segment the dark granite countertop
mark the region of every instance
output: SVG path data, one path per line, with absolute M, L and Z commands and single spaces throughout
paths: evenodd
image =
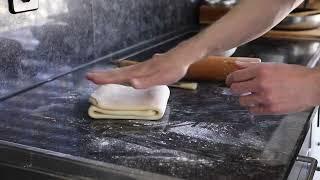
M 171 95 L 165 116 L 161 121 L 123 121 L 119 120 L 111 121 L 96 121 L 89 118 L 87 114 L 89 94 L 97 87 L 84 79 L 85 72 L 92 68 L 100 68 L 113 67 L 108 59 L 100 61 L 65 75 L 57 79 L 5 100 L 0 103 L 0 139 L 0 143 L 9 142 L 59 153 L 59 158 L 74 159 L 80 164 L 86 159 L 90 160 L 92 166 L 108 163 L 156 174 L 166 175 L 172 177 L 192 179 L 259 179 L 278 180 L 286 178 L 302 144 L 309 127 L 309 119 L 310 111 L 281 116 L 254 116 L 238 105 L 237 97 L 232 96 L 222 82 L 201 82 L 198 91 L 192 91 L 177 89 L 171 89 Z M 315 51 L 303 54 L 290 55 L 291 47 L 299 47 L 296 41 L 279 43 L 284 41 L 260 39 L 238 50 L 236 55 L 258 56 L 262 58 L 270 56 L 261 54 L 270 51 L 269 55 L 273 55 L 273 59 L 277 59 L 290 63 L 287 59 L 306 65 L 305 58 L 311 59 L 318 50 L 317 42 L 300 41 L 301 48 L 311 44 Z M 164 51 L 177 42 L 170 45 L 165 44 L 134 55 L 131 59 L 144 59 L 156 52 Z M 31 157 L 25 167 L 32 169 L 36 162 Z M 96 177 L 88 172 L 87 177 Z M 0 157 L 0 163 L 5 158 Z M 43 168 L 50 165 L 43 164 Z M 36 149 L 32 154 L 37 154 Z M 280 47 L 274 45 L 280 43 Z M 256 51 L 260 48 L 264 51 Z M 53 159 L 51 163 L 56 163 Z

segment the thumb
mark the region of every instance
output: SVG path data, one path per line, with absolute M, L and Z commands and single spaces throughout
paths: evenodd
M 134 78 L 130 80 L 131 85 L 135 88 L 138 89 L 144 89 L 154 86 L 159 85 L 161 84 L 160 79 L 157 75 L 153 75 L 149 76 L 145 76 L 137 78 Z
M 117 84 L 126 83 L 128 79 L 129 75 L 124 71 L 121 70 L 123 69 L 117 69 L 108 71 L 100 72 L 90 72 L 86 74 L 86 78 L 96 84 Z

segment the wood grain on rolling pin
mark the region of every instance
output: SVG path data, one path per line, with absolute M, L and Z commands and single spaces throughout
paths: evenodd
M 191 80 L 225 80 L 228 74 L 237 70 L 237 67 L 235 63 L 237 61 L 256 62 L 260 62 L 260 59 L 254 58 L 231 57 L 223 57 L 211 56 L 203 60 L 201 60 L 195 63 L 190 66 L 184 79 Z M 140 62 L 127 60 L 123 60 L 118 62 L 118 66 L 121 67 L 133 65 L 138 63 Z
M 261 62 L 260 59 L 255 58 L 251 58 L 229 57 L 219 57 L 211 56 L 203 60 L 201 60 L 195 63 L 190 66 L 185 77 L 185 79 L 192 80 L 225 80 L 228 75 L 238 69 L 235 62 L 237 61 L 256 62 Z

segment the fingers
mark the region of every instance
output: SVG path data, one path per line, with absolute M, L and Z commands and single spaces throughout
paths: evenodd
M 255 74 L 255 68 L 251 68 L 249 67 L 254 67 L 258 64 L 257 63 L 261 62 L 261 60 L 257 58 L 256 59 L 238 58 L 238 59 L 235 63 L 237 67 L 239 70 L 232 73 L 227 77 L 226 82 L 227 85 L 231 85 L 234 82 L 238 82 L 248 80 L 254 78 Z
M 169 74 L 169 77 L 168 74 L 160 76 L 162 75 L 159 73 L 154 72 L 154 73 L 147 76 L 141 76 L 137 78 L 131 79 L 131 81 L 130 82 L 133 87 L 137 89 L 143 89 L 151 87 L 155 85 L 159 85 L 170 84 L 177 82 L 178 81 L 172 81 Z
M 131 67 L 126 67 L 108 71 L 98 72 L 88 72 L 86 78 L 96 84 L 129 84 L 133 87 L 137 89 L 143 89 L 148 88 L 155 85 L 156 84 L 161 84 L 164 78 L 165 79 L 162 75 L 162 78 L 159 78 L 159 73 L 158 75 L 155 71 L 150 74 L 141 70 L 142 69 L 134 68 L 134 66 L 129 66 Z M 137 66 L 135 67 L 139 67 L 141 66 Z
M 241 106 L 249 107 L 253 107 L 259 105 L 260 105 L 264 102 L 259 98 L 259 96 L 255 94 L 251 94 L 251 95 L 242 96 L 239 98 L 239 102 Z
M 253 94 L 239 97 L 239 102 L 241 106 L 246 107 L 247 107 L 250 112 L 256 115 L 276 115 L 285 113 L 284 109 L 279 108 L 281 107 L 280 104 L 276 103 L 277 104 L 269 104 L 262 95 L 256 94 L 255 93 Z
M 288 112 L 284 110 L 279 108 L 279 106 L 260 105 L 258 105 L 256 106 L 250 107 L 249 110 L 251 113 L 258 115 L 277 115 L 284 114 L 288 113 Z
M 263 105 L 255 105 L 257 106 L 249 107 L 249 111 L 254 114 L 259 115 L 261 115 L 268 114 L 267 107 Z
M 86 78 L 96 84 L 113 84 L 122 83 L 126 83 L 129 81 L 129 77 L 131 77 L 132 72 L 133 68 L 131 67 L 123 67 L 125 68 L 121 68 L 108 71 L 95 71 L 87 73 Z
M 134 78 L 130 80 L 130 83 L 134 88 L 139 89 L 143 89 L 148 88 L 156 84 L 162 84 L 160 83 L 160 79 L 159 77 L 155 75 L 150 75 L 152 76 L 145 76 L 137 78 Z
M 255 64 L 251 63 L 244 63 L 244 66 L 242 67 L 246 67 L 245 69 L 241 69 L 234 72 L 228 75 L 226 79 L 226 83 L 229 87 L 232 83 L 238 82 L 247 81 L 255 78 L 257 70 L 256 70 L 255 66 L 251 68 L 248 66 L 252 66 Z M 249 64 L 251 65 L 248 65 Z
M 256 64 L 261 62 L 262 61 L 258 58 L 252 58 L 250 59 L 246 58 L 238 57 L 236 62 L 235 63 L 238 68 L 241 69 L 247 68 L 253 65 L 257 65 Z
M 283 109 L 283 107 L 287 107 L 278 103 L 276 104 L 271 104 L 265 103 L 262 96 L 251 94 L 253 95 L 243 96 L 239 98 L 239 102 L 241 106 L 247 107 L 250 112 L 256 115 L 274 115 L 285 114 L 289 112 L 287 109 Z
M 254 93 L 258 91 L 256 80 L 248 80 L 250 81 L 246 81 L 237 83 L 233 83 L 230 87 L 232 93 L 238 95 L 239 95 L 247 93 Z

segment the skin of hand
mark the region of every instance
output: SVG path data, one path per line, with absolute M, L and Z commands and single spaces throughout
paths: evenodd
M 176 82 L 182 78 L 191 64 L 204 58 L 211 54 L 218 54 L 238 46 L 254 39 L 260 36 L 269 30 L 278 23 L 304 0 L 241 0 L 237 6 L 233 8 L 230 12 L 215 23 L 194 37 L 180 44 L 176 47 L 163 55 L 156 55 L 148 61 L 132 66 L 109 71 L 99 72 L 91 72 L 87 74 L 87 78 L 97 84 L 106 84 L 111 83 L 120 84 L 127 83 L 136 88 L 147 88 L 156 85 L 167 85 Z
M 238 97 L 241 106 L 248 107 L 249 111 L 254 114 L 265 115 L 276 115 L 302 111 L 317 105 L 320 103 L 320 69 L 312 69 L 298 65 L 294 65 L 270 63 L 249 63 L 237 62 L 240 70 L 233 72 L 227 77 L 226 84 L 230 86 L 232 93 L 240 95 L 246 93 L 251 92 L 251 94 Z
M 197 49 L 191 44 L 189 44 L 190 40 L 180 44 L 175 48 L 164 54 L 157 54 L 153 56 L 150 60 L 140 63 L 136 65 L 115 69 L 108 71 L 91 72 L 87 74 L 87 78 L 97 84 L 106 84 L 110 83 L 119 84 L 129 84 L 133 87 L 137 89 L 142 89 L 150 87 L 156 85 L 163 85 L 172 84 L 178 81 L 183 78 L 186 73 L 189 66 L 194 59 L 201 59 L 201 55 L 196 54 L 192 53 L 192 50 Z

